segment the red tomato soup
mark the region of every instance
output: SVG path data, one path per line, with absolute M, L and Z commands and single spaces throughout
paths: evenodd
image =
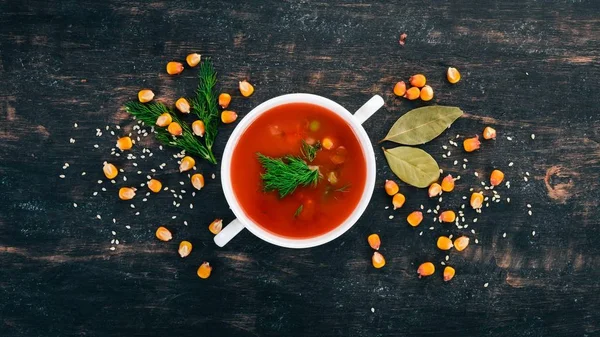
M 326 233 L 338 226 L 351 214 L 359 202 L 365 186 L 366 178 L 366 160 L 356 135 L 344 119 L 328 109 L 317 105 L 305 103 L 291 103 L 278 106 L 262 114 L 244 131 L 233 152 L 231 167 L 231 178 L 234 194 L 245 214 L 257 224 L 273 234 L 294 238 L 310 238 Z M 258 153 L 274 158 L 279 158 L 291 155 L 301 158 L 309 165 L 318 166 L 319 176 L 317 185 L 300 186 L 292 193 L 281 198 L 277 191 L 265 192 L 261 176 L 265 171 L 258 159 Z M 304 141 L 309 144 L 322 144 L 313 161 L 308 163 L 301 150 Z M 326 138 L 332 139 L 333 145 L 330 149 L 325 149 L 329 142 L 322 142 Z

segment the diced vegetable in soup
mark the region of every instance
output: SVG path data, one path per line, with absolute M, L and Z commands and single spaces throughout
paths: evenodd
M 258 117 L 241 136 L 233 152 L 231 174 L 232 185 L 237 199 L 246 215 L 261 227 L 277 235 L 295 238 L 310 238 L 329 232 L 347 219 L 359 202 L 365 186 L 366 176 L 366 161 L 358 140 L 350 126 L 338 115 L 321 106 L 304 103 L 292 103 L 275 107 Z

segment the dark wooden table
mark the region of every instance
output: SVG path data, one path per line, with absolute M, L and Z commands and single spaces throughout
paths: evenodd
M 413 1 L 370 3 L 366 1 L 175 1 L 0 1 L 0 336 L 19 336 L 600 336 L 600 191 L 600 57 L 600 3 L 596 1 Z M 234 93 L 232 107 L 242 117 L 263 100 L 290 92 L 308 92 L 330 97 L 353 111 L 375 93 L 385 97 L 386 107 L 364 125 L 377 152 L 377 188 L 365 214 L 351 230 L 337 240 L 315 249 L 289 250 L 266 244 L 245 231 L 224 248 L 216 248 L 206 227 L 216 217 L 233 220 L 220 187 L 219 167 L 201 161 L 197 168 L 209 177 L 205 188 L 193 198 L 188 193 L 177 209 L 169 192 L 150 196 L 147 202 L 135 200 L 136 210 L 115 197 L 118 186 L 143 183 L 149 171 L 165 161 L 167 167 L 157 175 L 168 186 L 180 189 L 173 149 L 160 151 L 156 142 L 146 137 L 140 143 L 153 149 L 154 156 L 132 162 L 109 155 L 117 136 L 129 132 L 135 124 L 121 108 L 142 87 L 154 88 L 159 99 L 168 102 L 194 91 L 196 72 L 188 70 L 176 78 L 164 74 L 165 63 L 195 51 L 214 59 L 222 89 Z M 467 210 L 468 230 L 434 224 L 429 213 L 420 228 L 410 228 L 402 219 L 421 204 L 427 209 L 438 204 L 422 190 L 401 186 L 409 201 L 401 210 L 384 209 L 391 202 L 380 186 L 393 175 L 376 143 L 399 116 L 420 104 L 393 97 L 392 84 L 415 73 L 426 74 L 437 95 L 432 103 L 459 106 L 468 114 L 444 134 L 422 148 L 432 153 L 445 171 L 461 176 L 455 191 L 444 198 L 444 207 L 458 208 L 470 188 L 479 186 L 493 168 L 501 168 L 513 185 L 499 189 L 503 199 L 478 216 Z M 448 263 L 458 269 L 455 279 L 445 284 L 439 275 L 419 280 L 415 270 L 422 261 L 433 261 L 440 271 L 446 254 L 434 248 L 437 235 L 465 233 L 472 243 L 463 253 L 451 252 Z M 485 142 L 481 151 L 468 155 L 448 143 L 452 138 L 476 135 L 488 124 L 498 129 L 498 140 Z M 366 236 L 374 231 L 381 235 L 387 264 L 381 271 L 372 268 Z M 98 184 L 104 160 L 112 160 L 125 169 L 117 184 Z M 257 91 L 250 99 L 242 99 L 235 89 L 240 79 L 250 79 Z M 167 244 L 154 239 L 154 229 L 165 224 L 174 230 L 175 239 Z M 190 239 L 196 248 L 187 259 L 179 258 L 176 251 L 180 239 Z M 454 87 L 444 80 L 447 66 L 460 68 L 464 79 Z M 234 125 L 221 126 L 215 151 L 219 158 Z M 195 270 L 206 259 L 215 267 L 209 280 L 199 280 Z M 402 31 L 409 35 L 403 48 L 397 41 Z M 140 145 L 133 152 L 140 157 Z

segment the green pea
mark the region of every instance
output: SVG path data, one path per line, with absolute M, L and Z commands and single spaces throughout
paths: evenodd
M 309 127 L 310 131 L 315 132 L 319 130 L 320 126 L 320 122 L 318 120 L 314 120 L 310 122 Z

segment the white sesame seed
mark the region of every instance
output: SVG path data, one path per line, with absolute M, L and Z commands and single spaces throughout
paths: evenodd
M 134 204 L 130 204 L 131 209 L 132 208 L 135 208 L 135 205 Z
M 526 204 L 527 208 L 532 208 L 531 204 L 527 204 L 527 206 Z
M 214 173 L 211 175 L 212 179 L 215 179 L 216 177 L 216 175 Z
M 458 164 L 458 160 L 455 160 L 453 163 L 453 165 L 457 165 Z
M 529 176 L 530 176 L 529 172 L 525 172 L 526 175 Z
M 115 239 L 112 239 L 111 242 L 111 244 L 114 244 L 115 243 Z
M 69 140 L 71 144 L 75 143 L 75 139 L 71 138 L 69 139 L 71 140 Z
M 66 178 L 65 177 L 65 176 L 66 175 L 62 174 L 58 176 L 62 179 Z
M 447 157 L 444 153 L 442 156 L 443 158 L 447 158 Z
M 102 180 L 98 180 L 97 182 L 98 184 L 102 184 L 104 182 Z
M 536 232 L 535 230 L 533 231 L 532 232 L 532 236 L 535 236 Z
M 474 218 L 473 221 L 474 223 L 478 221 L 478 218 Z
M 176 219 L 178 217 L 175 215 L 171 217 L 173 218 L 171 219 Z
M 504 233 L 503 234 L 503 238 L 506 238 L 506 235 L 508 234 Z
M 474 174 L 477 178 L 479 176 L 478 172 L 474 172 Z
M 528 212 L 529 217 L 530 216 L 532 216 L 532 212 L 530 209 Z
M 485 283 L 484 286 L 485 287 L 487 288 L 489 285 L 489 283 Z
M 475 239 L 475 243 L 478 244 L 479 242 L 479 240 L 477 239 Z
M 141 213 L 139 211 L 134 214 L 137 216 Z
M 439 197 L 438 202 L 442 202 L 443 198 L 444 197 Z
M 449 151 L 445 154 L 449 157 L 451 156 L 451 151 Z
M 93 147 L 95 148 L 99 148 L 99 145 L 98 144 L 94 144 Z
M 513 139 L 512 137 L 508 137 L 507 135 L 506 139 L 510 141 L 514 140 Z
M 432 227 L 429 227 L 429 230 L 434 230 L 434 229 L 433 225 Z
M 524 181 L 527 182 L 528 180 L 528 178 L 526 177 L 524 177 Z
M 132 165 L 137 167 L 138 165 L 138 164 L 134 162 L 133 164 L 132 162 Z
M 179 185 L 183 185 L 186 184 L 182 181 L 178 182 L 181 184 Z
M 130 225 L 126 225 L 125 228 L 127 229 L 131 229 Z
M 507 203 L 510 203 L 510 199 L 511 201 L 510 197 L 507 197 L 506 199 Z
M 449 148 L 445 145 L 444 145 L 441 147 L 445 150 L 446 150 Z
M 95 196 L 99 193 L 96 191 L 94 193 L 93 191 L 93 196 Z
M 76 207 L 78 206 L 77 203 L 73 203 L 73 207 L 77 208 Z
M 97 220 L 98 219 L 101 219 L 101 215 L 97 214 L 99 215 L 96 215 Z
M 531 135 L 531 139 L 534 140 L 535 138 L 535 134 L 532 133 Z
M 423 233 L 423 232 L 422 230 L 419 234 L 421 237 Z
M 189 205 L 190 209 L 193 209 L 193 204 L 191 204 Z
M 443 173 L 443 169 L 442 169 L 439 170 L 441 175 Z
M 511 162 L 507 165 L 510 167 L 511 167 L 515 164 L 512 162 Z
M 466 169 L 466 167 L 467 169 L 466 164 L 461 165 L 463 166 L 463 169 Z
M 448 261 L 449 260 L 449 256 L 447 254 L 445 257 L 445 261 Z
M 114 247 L 110 247 L 110 250 L 113 251 L 117 248 Z
M 189 222 L 185 221 L 183 222 L 185 226 L 188 226 L 188 223 Z
M 394 218 L 394 216 L 393 215 L 389 215 L 389 217 L 388 217 L 390 220 Z

